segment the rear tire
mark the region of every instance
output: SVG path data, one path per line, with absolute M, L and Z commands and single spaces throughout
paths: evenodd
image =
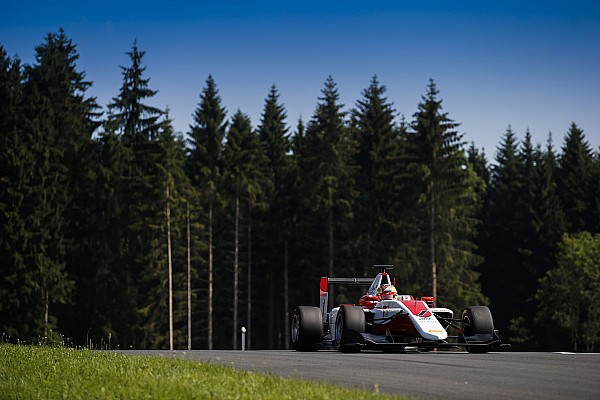
M 323 326 L 322 315 L 320 309 L 316 307 L 304 306 L 299 306 L 294 311 L 292 316 L 291 335 L 292 347 L 298 351 L 317 351 L 317 345 L 322 342 L 323 330 Z
M 487 335 L 494 335 L 494 327 L 492 315 L 488 307 L 484 306 L 470 306 L 465 309 L 462 314 L 462 330 L 464 336 Z M 491 349 L 491 345 L 487 346 L 466 346 L 466 350 L 470 353 L 486 353 Z
M 362 347 L 362 337 L 359 337 L 360 333 L 365 333 L 365 317 L 363 308 L 359 306 L 352 306 L 342 305 L 337 316 L 335 325 L 336 333 L 336 346 L 339 351 L 344 352 L 360 352 Z

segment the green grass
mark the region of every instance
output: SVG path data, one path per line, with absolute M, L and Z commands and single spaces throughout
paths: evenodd
M 342 388 L 308 381 L 287 379 L 265 374 L 238 371 L 222 366 L 173 358 L 123 355 L 111 352 L 69 348 L 16 345 L 0 343 L 0 399 L 218 399 L 380 399 L 385 396 L 372 392 Z M 384 397 L 391 399 L 407 399 L 404 397 Z

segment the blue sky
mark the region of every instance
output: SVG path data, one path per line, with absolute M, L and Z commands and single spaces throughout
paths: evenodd
M 146 53 L 144 61 L 151 88 L 159 91 L 151 104 L 163 108 L 170 108 L 176 131 L 187 132 L 207 77 L 212 73 L 230 117 L 239 107 L 257 127 L 270 85 L 277 85 L 288 116 L 288 123 L 293 131 L 300 116 L 306 121 L 311 118 L 326 77 L 331 74 L 338 85 L 342 103 L 350 110 L 374 74 L 388 88 L 387 95 L 398 111 L 410 121 L 431 77 L 437 83 L 445 111 L 458 122 L 466 140 L 484 148 L 490 160 L 509 124 L 521 139 L 529 128 L 536 143 L 545 143 L 550 131 L 556 147 L 562 146 L 564 136 L 572 121 L 581 126 L 594 150 L 600 146 L 600 1 L 410 1 L 406 0 L 270 2 L 226 1 L 115 1 L 89 2 L 85 1 L 21 2 L 1 0 L 0 41 L 10 56 L 18 55 L 25 63 L 34 63 L 34 47 L 44 42 L 45 35 L 62 27 L 77 45 L 80 58 L 78 66 L 94 84 L 88 94 L 96 97 L 103 107 L 117 94 L 121 84 L 120 65 L 129 66 L 127 54 L 135 40 Z

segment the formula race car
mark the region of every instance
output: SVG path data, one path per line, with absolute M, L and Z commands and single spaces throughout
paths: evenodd
M 292 315 L 291 336 L 293 348 L 299 351 L 311 351 L 320 349 L 333 348 L 343 352 L 358 352 L 365 348 L 379 349 L 393 351 L 428 351 L 435 348 L 451 348 L 462 347 L 471 353 L 486 353 L 496 346 L 503 346 L 494 325 L 490 310 L 484 306 L 471 306 L 463 310 L 460 319 L 456 319 L 452 310 L 445 308 L 434 307 L 434 297 L 415 298 L 407 294 L 398 294 L 387 272 L 395 267 L 388 265 L 377 265 L 372 268 L 380 270 L 375 278 L 340 278 L 322 277 L 320 283 L 320 307 L 302 306 L 296 307 Z M 343 304 L 328 311 L 330 285 L 364 286 L 369 288 L 356 304 Z

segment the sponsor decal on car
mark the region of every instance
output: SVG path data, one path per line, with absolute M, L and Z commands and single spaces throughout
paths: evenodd
M 425 309 L 423 310 L 421 310 L 418 315 L 421 317 L 429 317 L 431 316 L 431 312 L 429 310 Z

